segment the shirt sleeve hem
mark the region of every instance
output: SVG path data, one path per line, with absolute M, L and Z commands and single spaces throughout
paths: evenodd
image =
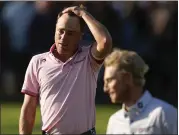
M 37 97 L 39 95 L 35 93 L 28 90 L 22 90 L 21 93 L 26 94 L 30 96 Z
M 101 65 L 103 64 L 105 58 L 99 59 L 95 58 L 92 53 L 91 48 L 92 50 L 92 44 L 90 47 L 89 54 L 89 58 L 90 56 L 92 61 L 93 60 L 96 64 Z

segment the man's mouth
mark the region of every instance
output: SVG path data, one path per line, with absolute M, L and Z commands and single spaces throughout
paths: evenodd
M 116 93 L 114 92 L 109 92 L 109 95 L 112 96 Z
M 63 47 L 64 49 L 68 48 L 68 44 L 63 43 L 59 43 L 62 49 Z
M 108 93 L 110 94 L 114 94 L 116 92 L 113 91 L 111 92 Z
M 67 44 L 63 43 L 58 43 L 61 44 L 63 46 L 69 46 Z

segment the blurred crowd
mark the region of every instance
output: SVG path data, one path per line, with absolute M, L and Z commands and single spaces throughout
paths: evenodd
M 146 76 L 147 81 L 145 87 L 147 89 L 155 96 L 177 106 L 178 102 L 177 96 L 178 86 L 177 76 L 178 70 L 177 66 L 178 60 L 177 49 L 178 43 L 177 37 L 178 35 L 178 1 L 157 1 L 144 1 L 140 2 L 128 1 L 123 2 L 121 1 L 57 1 L 59 2 L 52 1 L 10 2 L 6 2 L 0 2 L 1 44 L 1 98 L 14 100 L 23 98 L 20 92 L 23 82 L 26 69 L 32 56 L 36 54 L 46 52 L 54 42 L 54 36 L 57 14 L 66 7 L 74 5 L 78 5 L 82 4 L 87 7 L 87 10 L 99 21 L 106 26 L 113 38 L 113 47 L 116 47 L 136 51 L 146 62 L 149 65 L 150 69 Z M 98 103 L 109 103 L 110 101 L 107 95 L 103 94 L 103 76 L 104 68 L 103 66 L 99 74 L 96 101 Z M 86 26 L 82 43 L 85 45 L 89 44 L 94 40 L 88 28 Z

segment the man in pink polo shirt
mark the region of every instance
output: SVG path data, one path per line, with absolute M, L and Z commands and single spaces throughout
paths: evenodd
M 22 89 L 22 93 L 25 93 L 24 101 L 21 110 L 19 122 L 19 134 L 31 134 L 32 132 L 35 119 L 36 109 L 38 102 L 40 103 L 40 107 L 42 120 L 42 128 L 43 134 L 95 134 L 95 98 L 98 72 L 107 54 L 111 51 L 112 45 L 112 40 L 110 35 L 106 28 L 93 17 L 82 7 L 69 7 L 62 11 L 58 16 L 55 34 L 55 44 L 51 48 L 49 52 L 44 53 L 33 56 L 28 66 L 25 77 Z M 87 47 L 79 46 L 79 42 L 82 36 L 83 29 L 84 23 L 86 23 L 94 37 L 96 42 Z

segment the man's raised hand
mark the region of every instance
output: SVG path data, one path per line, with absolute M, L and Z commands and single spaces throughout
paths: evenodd
M 63 10 L 62 13 L 65 13 L 70 11 L 76 14 L 77 16 L 82 17 L 84 13 L 85 15 L 86 11 L 85 9 L 87 9 L 82 5 L 79 6 L 77 6 L 69 7 Z

